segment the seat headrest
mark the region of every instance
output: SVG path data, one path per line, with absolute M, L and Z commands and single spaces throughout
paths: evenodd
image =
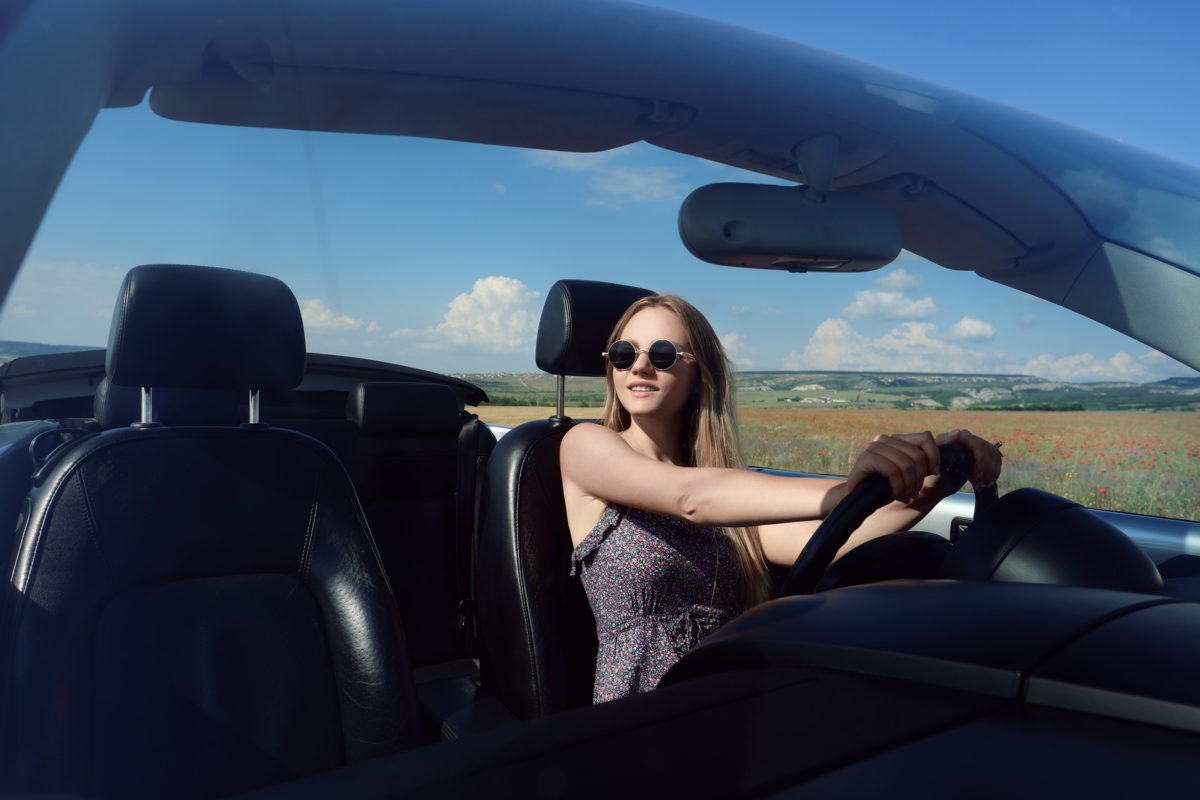
M 300 384 L 305 370 L 306 348 L 301 314 L 295 297 L 283 282 L 270 276 L 213 267 L 170 265 L 146 265 L 133 268 L 125 277 L 117 301 L 110 329 L 106 361 L 106 374 L 117 384 L 136 387 L 255 389 L 288 390 Z
M 153 421 L 172 426 L 235 426 L 245 421 L 246 411 L 238 407 L 239 396 L 236 390 L 222 389 L 156 389 L 153 398 Z M 94 416 L 102 429 L 107 430 L 128 426 L 141 420 L 141 388 L 118 385 L 106 377 L 99 382 L 94 399 Z
M 560 280 L 553 285 L 548 293 L 539 323 L 536 347 L 536 363 L 540 369 L 555 375 L 601 377 L 605 375 L 606 363 L 601 353 L 613 328 L 626 309 L 636 300 L 654 293 L 649 290 L 630 286 L 586 280 Z
M 462 427 L 463 400 L 448 386 L 430 383 L 406 382 L 370 382 L 359 384 L 348 396 L 346 410 L 347 418 L 363 433 L 370 436 L 402 436 L 431 438 L 458 434 Z

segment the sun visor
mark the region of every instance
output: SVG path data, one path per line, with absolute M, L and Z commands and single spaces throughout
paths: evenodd
M 200 80 L 154 85 L 149 104 L 155 113 L 174 120 L 255 127 L 426 137 L 528 148 L 589 152 L 610 149 L 666 133 L 688 124 L 696 114 L 688 107 L 662 101 L 494 81 L 414 74 L 281 66 L 268 62 L 234 63 L 209 60 Z

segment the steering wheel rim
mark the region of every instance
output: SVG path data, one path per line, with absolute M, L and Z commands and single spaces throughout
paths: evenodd
M 889 482 L 884 475 L 874 474 L 867 477 L 846 496 L 820 524 L 798 556 L 778 592 L 779 597 L 813 593 L 818 582 L 833 561 L 838 551 L 870 514 L 892 500 L 892 490 Z M 939 445 L 940 473 L 952 473 L 961 477 L 964 483 L 974 471 L 973 459 L 968 451 L 952 445 Z M 975 516 L 996 496 L 995 485 L 978 491 L 975 498 Z

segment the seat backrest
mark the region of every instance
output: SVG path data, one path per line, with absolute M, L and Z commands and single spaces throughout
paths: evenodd
M 527 719 L 591 703 L 597 643 L 594 620 L 580 581 L 569 575 L 572 546 L 566 520 L 558 456 L 560 440 L 574 422 L 559 413 L 556 417 L 522 424 L 500 438 L 489 462 L 478 551 L 477 594 L 481 648 L 480 665 L 483 685 L 519 718 Z M 614 325 L 632 302 L 651 293 L 644 289 L 601 282 L 568 280 L 556 282 L 548 294 L 538 328 L 537 361 L 539 368 L 558 376 L 604 376 L 606 366 L 601 354 Z
M 280 424 L 298 429 L 326 443 L 343 462 L 355 486 L 399 607 L 415 668 L 474 656 L 469 626 L 471 599 L 470 568 L 478 518 L 478 497 L 484 465 L 495 443 L 495 435 L 472 414 L 465 411 L 462 397 L 447 385 L 425 382 L 368 382 L 357 385 L 346 400 L 346 420 L 286 420 Z
M 344 469 L 327 447 L 300 433 L 250 423 L 237 427 L 179 427 L 141 423 L 97 434 L 67 451 L 33 491 L 0 626 L 0 726 L 2 791 L 134 796 L 220 797 L 400 750 L 420 740 L 415 694 L 399 618 L 363 514 Z M 125 278 L 110 333 L 107 373 L 117 385 L 249 391 L 293 388 L 304 375 L 304 338 L 298 305 L 287 286 L 272 278 L 227 270 L 156 265 L 136 268 Z

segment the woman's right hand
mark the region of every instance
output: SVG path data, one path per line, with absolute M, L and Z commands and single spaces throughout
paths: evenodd
M 926 484 L 926 478 L 937 473 L 940 461 L 935 438 L 928 430 L 920 433 L 881 435 L 876 437 L 856 459 L 849 473 L 846 486 L 847 492 L 851 491 L 869 475 L 879 474 L 887 478 L 891 486 L 894 499 L 907 503 L 916 499 Z

